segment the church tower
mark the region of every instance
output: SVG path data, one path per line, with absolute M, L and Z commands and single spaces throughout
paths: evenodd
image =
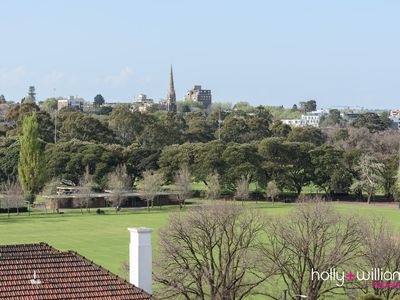
M 167 107 L 167 111 L 171 112 L 175 112 L 177 111 L 176 100 L 176 96 L 174 87 L 173 72 L 172 66 L 171 64 L 170 75 L 170 79 L 168 92 L 166 102 Z

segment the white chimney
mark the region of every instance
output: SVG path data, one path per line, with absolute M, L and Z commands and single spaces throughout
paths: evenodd
M 152 254 L 151 237 L 152 229 L 148 228 L 138 227 L 140 228 L 128 228 L 130 235 L 129 258 L 129 282 L 137 287 L 138 287 L 151 294 L 152 292 Z

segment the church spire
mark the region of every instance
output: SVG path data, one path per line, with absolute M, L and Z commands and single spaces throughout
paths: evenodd
M 171 111 L 176 112 L 177 109 L 176 104 L 176 96 L 174 86 L 173 73 L 173 69 L 171 64 L 170 72 L 170 76 L 169 87 L 166 101 L 167 103 L 167 111 Z

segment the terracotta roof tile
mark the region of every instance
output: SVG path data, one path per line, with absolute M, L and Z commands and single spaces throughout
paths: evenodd
M 0 299 L 21 300 L 74 299 L 117 299 L 126 300 L 130 299 L 135 300 L 156 299 L 139 288 L 138 288 L 74 252 L 61 252 L 44 243 L 38 244 L 10 245 L 0 245 Z M 36 284 L 31 282 L 34 272 L 36 272 L 37 280 Z

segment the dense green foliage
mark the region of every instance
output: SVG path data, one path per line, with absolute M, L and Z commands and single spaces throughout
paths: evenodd
M 322 129 L 311 127 L 293 128 L 275 119 L 279 115 L 298 115 L 300 110 L 277 107 L 254 107 L 245 102 L 238 103 L 232 108 L 213 105 L 208 113 L 199 109 L 184 113 L 168 113 L 164 112 L 144 113 L 133 111 L 126 105 L 115 106 L 107 116 L 97 112 L 103 107 L 98 107 L 89 112 L 66 109 L 59 112 L 57 118 L 57 144 L 54 144 L 54 125 L 51 116 L 34 103 L 27 101 L 20 105 L 13 105 L 6 116 L 9 123 L 6 134 L 0 141 L 0 182 L 16 178 L 20 147 L 16 137 L 21 134 L 24 120 L 35 114 L 38 126 L 38 138 L 42 144 L 47 178 L 63 178 L 78 183 L 87 166 L 97 185 L 101 188 L 105 186 L 107 173 L 111 172 L 119 164 L 125 164 L 134 185 L 146 170 L 162 170 L 165 176 L 166 183 L 171 183 L 177 171 L 183 166 L 188 166 L 194 181 L 207 183 L 210 174 L 218 174 L 222 190 L 234 192 L 238 180 L 243 176 L 249 179 L 252 185 L 263 187 L 273 179 L 280 190 L 300 193 L 306 185 L 312 184 L 328 194 L 349 192 L 349 187 L 359 176 L 357 165 L 362 154 L 369 153 L 384 164 L 382 174 L 383 181 L 380 187 L 388 197 L 393 197 L 397 175 L 399 138 L 397 132 L 380 130 L 388 127 L 377 127 L 377 122 L 385 121 L 384 116 L 364 116 L 364 122 L 356 121 L 353 126 L 340 128 L 331 127 L 347 125 L 337 110 L 331 110 L 324 121 L 329 128 Z M 54 104 L 51 98 L 47 104 Z M 314 104 L 308 103 L 310 109 Z
M 43 161 L 43 145 L 39 139 L 39 131 L 37 117 L 35 113 L 30 116 L 25 118 L 23 123 L 22 134 L 20 138 L 20 152 L 18 166 L 18 176 L 25 193 L 31 198 L 41 190 L 45 181 L 45 173 Z

